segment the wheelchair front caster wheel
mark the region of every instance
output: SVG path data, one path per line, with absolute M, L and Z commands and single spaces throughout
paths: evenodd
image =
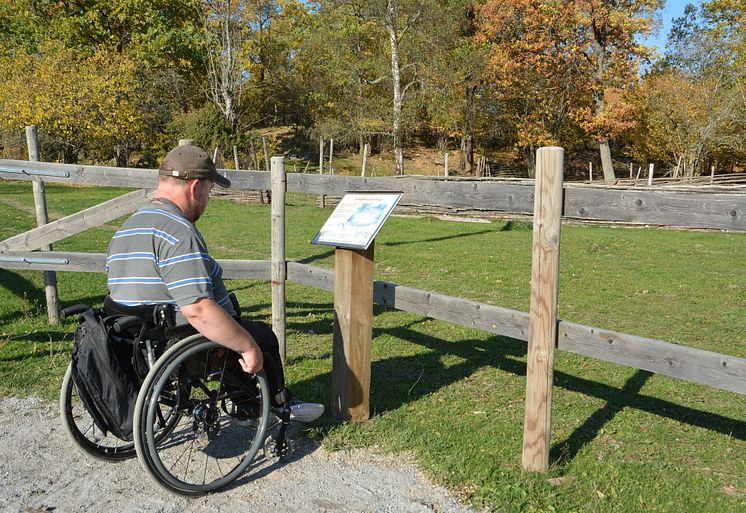
M 287 437 L 279 447 L 274 437 L 270 435 L 267 438 L 264 443 L 264 455 L 266 460 L 271 461 L 275 460 L 282 461 L 288 461 L 293 451 L 293 444 Z

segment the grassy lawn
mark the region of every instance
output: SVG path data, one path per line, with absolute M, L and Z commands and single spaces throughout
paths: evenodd
M 506 512 L 746 512 L 746 398 L 740 395 L 563 352 L 556 353 L 551 466 L 548 476 L 521 471 L 526 355 L 526 343 L 376 306 L 373 331 L 372 418 L 369 422 L 338 424 L 327 418 L 309 432 L 330 448 L 368 447 L 413 458 L 426 473 L 477 508 Z M 746 358 L 746 262 L 743 257 L 746 235 L 738 234 L 565 224 L 562 228 L 560 318 Z M 529 305 L 531 225 L 523 222 L 460 223 L 427 218 L 391 217 L 376 241 L 376 278 L 524 311 Z M 74 322 L 51 328 L 46 321 L 41 272 L 0 270 L 0 395 L 55 397 L 69 356 Z M 331 387 L 332 294 L 291 283 L 288 287 L 288 383 L 300 396 L 329 403 Z M 199 224 L 214 255 L 225 258 L 268 259 L 270 250 L 269 206 L 232 203 L 215 199 Z M 287 258 L 332 268 L 333 248 L 309 244 L 330 211 L 317 208 L 310 197 L 290 195 L 287 208 Z M 35 226 L 30 185 L 0 182 L 0 240 Z M 73 212 L 124 192 L 107 189 L 49 187 L 47 193 L 51 219 Z M 103 274 L 59 273 L 58 278 L 62 305 L 101 301 L 106 288 Z M 232 281 L 246 316 L 270 319 L 270 287 L 265 281 Z M 104 252 L 118 221 L 56 243 L 55 249 Z

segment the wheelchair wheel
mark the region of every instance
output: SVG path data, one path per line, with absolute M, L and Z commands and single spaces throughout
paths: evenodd
M 238 363 L 237 354 L 199 335 L 194 335 L 177 343 L 162 355 L 147 376 L 138 396 L 134 416 L 134 442 L 138 457 L 142 465 L 160 485 L 171 491 L 186 495 L 198 495 L 219 489 L 234 481 L 251 465 L 264 442 L 269 415 L 269 388 L 263 372 L 252 375 L 244 373 Z M 159 412 L 165 406 L 177 409 L 179 421 L 164 435 L 160 430 Z
M 62 384 L 60 396 L 60 409 L 63 426 L 74 442 L 88 454 L 97 458 L 110 461 L 118 461 L 134 457 L 136 453 L 134 443 L 121 440 L 110 433 L 105 435 L 95 424 L 78 397 L 77 391 L 72 379 L 72 368 L 70 364 L 67 369 Z

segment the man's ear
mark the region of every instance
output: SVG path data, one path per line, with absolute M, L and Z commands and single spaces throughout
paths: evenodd
M 187 187 L 191 195 L 194 196 L 197 194 L 196 190 L 199 185 L 200 180 L 198 179 L 193 179 L 188 182 L 188 187 Z

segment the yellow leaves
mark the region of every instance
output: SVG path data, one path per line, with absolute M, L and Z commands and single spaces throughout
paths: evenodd
M 0 79 L 0 131 L 21 131 L 25 125 L 34 124 L 61 142 L 75 146 L 86 144 L 111 148 L 116 140 L 133 139 L 147 129 L 145 116 L 149 115 L 141 107 L 142 86 L 137 64 L 125 55 L 100 50 L 88 58 L 78 58 L 69 50 L 57 44 L 48 43 L 41 46 L 38 54 L 15 53 L 14 58 L 0 62 L 2 69 L 7 70 Z

